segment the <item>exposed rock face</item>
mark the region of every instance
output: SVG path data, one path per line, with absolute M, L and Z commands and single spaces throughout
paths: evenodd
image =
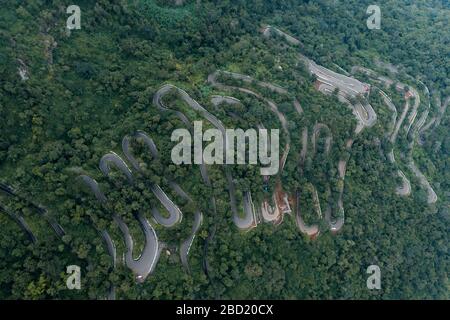
M 26 65 L 22 59 L 17 59 L 18 63 L 19 63 L 18 70 L 19 75 L 22 81 L 25 81 L 29 79 L 29 75 L 27 66 Z

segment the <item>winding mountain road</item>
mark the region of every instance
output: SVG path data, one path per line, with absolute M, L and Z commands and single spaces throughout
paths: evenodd
M 113 219 L 119 227 L 123 235 L 127 250 L 125 254 L 125 262 L 128 268 L 132 270 L 135 275 L 138 282 L 143 282 L 154 269 L 159 258 L 160 253 L 162 249 L 154 229 L 145 217 L 141 213 L 137 213 L 136 216 L 140 224 L 145 236 L 145 246 L 138 259 L 134 260 L 132 256 L 134 244 L 130 233 L 128 227 L 120 216 L 113 212 Z M 90 189 L 99 202 L 109 211 L 110 211 L 107 205 L 108 202 L 106 197 L 101 190 L 97 182 L 89 176 L 83 175 L 79 177 Z M 115 253 L 111 256 L 115 259 Z
M 5 207 L 1 204 L 0 205 L 0 212 L 2 212 L 6 214 L 7 215 L 20 226 L 27 235 L 33 244 L 37 243 L 37 239 L 36 237 L 22 215 L 16 214 L 12 212 Z

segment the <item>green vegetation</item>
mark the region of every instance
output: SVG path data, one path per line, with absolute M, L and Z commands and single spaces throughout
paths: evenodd
M 449 299 L 449 267 L 450 117 L 447 109 L 439 126 L 426 132 L 424 145 L 408 150 L 410 139 L 402 129 L 397 142 L 396 159 L 408 151 L 432 184 L 440 200 L 427 206 L 426 194 L 412 175 L 412 196 L 400 197 L 393 192 L 398 184 L 395 167 L 379 154 L 390 149 L 389 142 L 373 143 L 386 133 L 391 114 L 375 89 L 369 98 L 379 118 L 375 126 L 358 135 L 350 153 L 344 147 L 357 125 L 351 110 L 334 95 L 326 96 L 314 89 L 314 79 L 298 60 L 298 52 L 337 72 L 336 65 L 348 71 L 356 64 L 383 72 L 374 62 L 380 60 L 400 66 L 395 78 L 421 91 L 420 113 L 429 102 L 417 80 L 425 82 L 431 91 L 430 117 L 438 114 L 437 96 L 443 101 L 450 96 L 449 4 L 441 0 L 388 0 L 382 4 L 381 30 L 367 30 L 365 10 L 371 1 L 274 1 L 187 1 L 179 7 L 171 1 L 137 0 L 77 1 L 82 11 L 81 29 L 66 33 L 66 5 L 65 1 L 17 0 L 1 4 L 0 22 L 0 182 L 13 186 L 22 199 L 0 192 L 0 205 L 25 218 L 38 241 L 35 245 L 12 218 L 0 210 L 0 299 L 105 299 L 113 283 L 117 299 L 334 299 Z M 165 83 L 176 84 L 222 121 L 226 127 L 255 128 L 261 123 L 267 128 L 280 128 L 280 151 L 287 145 L 278 119 L 261 100 L 241 92 L 231 92 L 242 104 L 214 107 L 209 100 L 212 94 L 230 95 L 205 82 L 209 74 L 217 70 L 238 72 L 288 89 L 285 96 L 250 83 L 224 78 L 220 82 L 246 87 L 275 102 L 288 120 L 292 148 L 281 178 L 284 191 L 291 193 L 313 181 L 323 204 L 329 192 L 335 194 L 339 184 L 336 165 L 341 158 L 349 157 L 344 189 L 345 227 L 335 236 L 322 225 L 320 237 L 312 240 L 299 232 L 293 216 L 286 214 L 279 227 L 265 222 L 247 233 L 239 232 L 233 223 L 225 171 L 222 166 L 208 166 L 211 188 L 203 182 L 198 165 L 175 166 L 171 161 L 172 130 L 187 127 L 173 112 L 161 112 L 152 102 L 154 93 Z M 150 183 L 158 183 L 185 214 L 181 224 L 169 229 L 154 224 L 157 235 L 166 244 L 154 273 L 143 283 L 137 285 L 131 271 L 120 262 L 114 269 L 100 230 L 107 230 L 116 245 L 118 261 L 126 250 L 122 234 L 112 218 L 112 211 L 124 218 L 135 242 L 134 257 L 138 256 L 146 240 L 134 214 L 141 211 L 151 221 L 151 207 L 163 208 L 150 190 Z M 122 155 L 121 138 L 140 129 L 154 139 L 161 157 L 153 160 L 143 145 L 131 145 L 145 169 L 132 186 L 114 169 L 109 180 L 98 170 L 99 159 L 110 150 Z M 269 179 L 267 192 L 256 166 L 232 166 L 240 204 L 243 190 L 251 190 L 254 203 L 258 203 L 275 189 L 275 178 Z M 317 139 L 318 153 L 313 160 L 309 151 L 303 170 L 298 166 L 303 127 L 312 132 L 315 123 L 326 123 L 334 139 L 328 157 L 323 154 L 325 134 Z M 190 274 L 184 270 L 179 257 L 179 244 L 189 236 L 197 206 L 204 214 L 203 224 L 189 252 Z M 276 26 L 302 41 L 298 47 L 288 47 L 280 40 L 263 38 L 260 28 L 267 24 Z M 75 179 L 81 172 L 96 178 L 109 201 L 103 206 Z M 382 290 L 369 291 L 366 286 L 366 268 L 373 263 L 381 266 Z M 82 268 L 82 290 L 66 289 L 66 266 L 75 264 Z M 164 103 L 185 113 L 191 121 L 203 119 L 175 95 L 165 96 Z M 65 235 L 59 238 L 49 224 L 25 198 L 41 205 L 64 229 Z M 175 181 L 195 200 L 192 205 L 171 191 L 169 181 Z M 385 90 L 401 113 L 404 106 L 403 94 L 392 87 Z M 309 190 L 301 195 L 313 223 L 316 215 Z M 300 116 L 292 105 L 293 98 L 299 99 L 304 113 Z M 28 79 L 22 82 L 18 69 L 25 68 Z M 216 215 L 209 198 L 216 197 Z M 204 261 L 210 266 L 205 274 Z

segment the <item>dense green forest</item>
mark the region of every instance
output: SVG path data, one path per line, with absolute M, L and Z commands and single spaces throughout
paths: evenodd
M 450 175 L 450 117 L 444 106 L 450 94 L 450 4 L 444 0 L 390 0 L 378 2 L 382 13 L 380 30 L 369 30 L 366 25 L 368 1 L 230 0 L 191 1 L 147 0 L 80 0 L 76 3 L 81 9 L 81 29 L 67 30 L 67 3 L 60 0 L 15 0 L 2 3 L 0 15 L 0 186 L 0 299 L 106 299 L 113 287 L 116 299 L 448 299 L 450 294 L 449 269 Z M 161 111 L 153 101 L 156 91 L 168 83 L 183 89 L 228 128 L 280 128 L 280 152 L 291 145 L 283 173 L 264 182 L 256 166 L 208 166 L 210 184 L 205 183 L 198 164 L 175 166 L 171 160 L 173 129 L 187 127 L 175 111 L 184 112 L 190 122 L 203 119 L 201 112 L 192 110 L 176 93 L 166 95 L 162 101 L 173 111 Z M 419 144 L 402 127 L 395 143 L 386 138 L 391 114 L 377 90 L 378 83 L 365 74 L 353 74 L 374 87 L 368 99 L 377 114 L 377 123 L 354 137 L 357 121 L 349 108 L 333 94 L 325 95 L 315 89 L 316 80 L 299 61 L 299 53 L 338 73 L 351 72 L 353 66 L 367 67 L 396 82 L 383 90 L 390 96 L 400 118 L 404 106 L 408 87 L 417 88 L 420 100 L 416 122 L 425 113 L 434 121 Z M 140 284 L 124 263 L 113 263 L 101 233 L 106 229 L 113 240 L 120 258 L 126 253 L 126 245 L 113 213 L 126 223 L 135 244 L 132 255 L 137 260 L 146 240 L 136 216 L 142 212 L 151 222 L 152 208 L 164 209 L 150 189 L 158 184 L 180 208 L 185 218 L 171 229 L 152 223 L 163 246 L 154 272 Z M 251 190 L 254 203 L 260 203 L 281 184 L 288 195 L 300 190 L 307 224 L 317 223 L 321 235 L 311 238 L 300 232 L 293 214 L 285 214 L 281 224 L 263 223 L 244 233 L 233 224 L 226 171 L 232 173 L 239 204 L 245 196 L 244 190 Z M 159 151 L 158 158 L 149 155 L 145 146 L 135 141 L 130 145 L 142 167 L 131 184 L 115 169 L 108 179 L 99 169 L 99 161 L 111 151 L 123 156 L 122 139 L 140 129 L 152 138 Z M 308 183 L 314 182 L 321 204 L 336 196 L 342 186 L 346 225 L 335 234 L 315 215 L 314 194 Z M 226 91 L 206 81 L 216 69 L 248 75 L 257 80 L 247 82 L 222 75 L 219 82 L 255 91 L 274 102 L 285 116 L 290 137 L 283 133 L 282 125 L 263 100 L 239 90 Z M 316 123 L 325 123 L 333 138 L 330 153 L 326 156 L 326 131 L 319 136 L 314 157 L 310 149 L 301 167 L 302 129 L 312 131 Z M 189 273 L 179 257 L 180 243 L 189 236 L 198 210 L 204 217 L 189 252 Z M 431 184 L 439 200 L 427 204 L 427 193 L 407 162 L 414 162 Z M 82 174 L 94 177 L 109 201 L 101 204 L 79 179 Z M 301 41 L 298 45 L 287 45 L 282 37 L 263 37 L 261 29 L 267 25 L 275 26 Z M 66 288 L 66 266 L 77 265 L 81 268 L 81 291 Z M 367 266 L 380 265 L 382 289 L 367 290 Z M 405 198 L 395 193 L 398 169 L 404 171 L 411 182 L 411 194 Z M 240 100 L 239 104 L 213 106 L 211 95 L 231 95 Z M 259 80 L 286 88 L 287 94 L 279 94 L 257 84 Z M 190 194 L 191 202 L 170 189 L 174 181 Z M 340 179 L 336 163 L 346 158 L 345 186 Z M 292 105 L 293 98 L 300 102 L 303 113 L 299 114 Z M 388 150 L 393 150 L 397 163 L 388 162 Z M 344 146 L 350 138 L 354 139 L 351 151 Z M 408 86 L 401 91 L 394 86 L 401 82 Z

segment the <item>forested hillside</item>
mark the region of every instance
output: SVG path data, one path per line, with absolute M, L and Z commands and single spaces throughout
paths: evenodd
M 67 3 L 60 0 L 15 0 L 2 3 L 0 21 L 0 299 L 449 299 L 450 119 L 448 108 L 450 97 L 450 4 L 444 0 L 390 0 L 380 2 L 382 29 L 368 30 L 366 9 L 372 1 L 224 0 L 209 1 L 127 0 L 76 1 L 81 10 L 81 29 L 67 30 Z M 188 128 L 196 119 L 211 129 L 219 122 L 227 128 L 280 128 L 280 155 L 287 154 L 285 165 L 278 175 L 264 181 L 256 165 L 175 165 L 171 159 L 171 134 L 175 128 Z M 238 208 L 273 201 L 272 194 L 284 194 L 292 210 L 273 221 L 252 220 L 250 227 L 238 227 L 247 217 L 234 211 L 232 193 Z M 325 94 L 313 63 L 370 85 L 370 93 L 344 100 L 342 87 Z M 367 290 L 367 266 L 380 265 L 382 284 L 381 290 Z M 81 267 L 81 291 L 66 288 L 66 266 Z M 156 262 L 138 278 L 139 266 L 131 267 L 146 249 L 152 251 Z M 371 107 L 377 118 L 363 126 L 349 106 Z M 133 239 L 131 247 L 124 239 L 126 233 Z M 155 249 L 147 246 L 156 234 Z M 108 173 L 108 160 L 117 165 Z M 174 222 L 165 211 L 173 210 Z

